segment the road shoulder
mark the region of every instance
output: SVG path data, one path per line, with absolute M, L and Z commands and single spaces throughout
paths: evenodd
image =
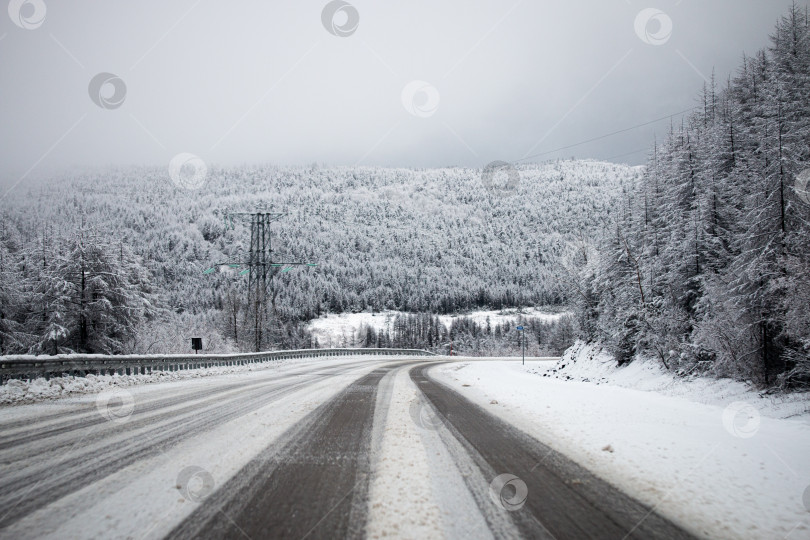
M 582 382 L 561 381 L 537 375 L 549 365 L 511 362 L 459 362 L 433 368 L 429 375 L 476 404 L 566 456 L 675 523 L 698 536 L 732 538 L 801 537 L 810 531 L 802 497 L 810 475 L 810 428 L 800 422 L 762 418 L 756 437 L 741 438 L 723 427 L 724 409 L 648 392 Z

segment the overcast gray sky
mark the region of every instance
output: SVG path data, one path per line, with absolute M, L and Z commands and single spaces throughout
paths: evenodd
M 513 161 L 687 109 L 714 67 L 722 80 L 736 69 L 744 52 L 751 53 L 766 45 L 777 18 L 788 10 L 792 0 L 375 0 L 351 0 L 350 6 L 333 4 L 333 25 L 324 26 L 325 0 L 117 0 L 12 0 L 0 26 L 0 172 L 4 185 L 60 168 L 124 164 L 167 165 L 174 155 L 189 151 L 211 165 L 250 163 L 415 166 L 463 165 L 481 167 L 494 160 Z M 666 133 L 668 121 L 558 153 L 543 154 L 537 160 L 571 156 L 607 159 L 648 147 L 653 135 Z M 126 87 L 125 94 L 110 84 L 96 84 L 96 104 L 90 95 L 89 84 L 98 73 L 114 73 Z M 613 159 L 641 164 L 644 152 Z

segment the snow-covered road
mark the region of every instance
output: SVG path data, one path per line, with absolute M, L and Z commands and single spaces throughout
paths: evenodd
M 810 539 L 810 403 L 805 395 L 760 395 L 756 389 L 734 381 L 697 378 L 691 380 L 675 377 L 652 362 L 639 361 L 618 370 L 609 354 L 588 359 L 587 346 L 575 360 L 567 358 L 562 380 L 546 376 L 556 363 L 548 362 L 465 361 L 437 366 L 430 375 L 512 426 L 532 436 L 699 537 L 735 539 Z M 591 382 L 564 379 L 571 374 Z
M 382 362 L 364 358 L 332 358 L 305 362 L 292 362 L 262 371 L 134 387 L 58 401 L 0 409 L 0 536 L 6 538 L 164 537 L 208 496 L 264 449 L 271 447 L 284 433 L 355 380 L 370 372 Z
M 689 534 L 503 418 L 489 409 L 497 403 L 476 404 L 462 383 L 455 389 L 439 382 L 450 365 L 417 359 L 389 358 L 333 358 L 292 362 L 262 371 L 134 387 L 100 394 L 0 409 L 0 538 L 133 538 L 190 537 L 269 538 L 401 537 L 410 538 L 690 538 Z

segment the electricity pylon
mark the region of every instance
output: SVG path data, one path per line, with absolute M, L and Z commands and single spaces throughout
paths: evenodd
M 262 347 L 263 332 L 267 319 L 267 306 L 268 286 L 276 274 L 287 272 L 295 266 L 316 267 L 317 263 L 307 262 L 287 262 L 273 261 L 270 224 L 284 217 L 286 214 L 270 212 L 258 212 L 250 213 L 225 211 L 224 216 L 225 228 L 235 228 L 234 220 L 250 218 L 250 246 L 246 261 L 217 263 L 203 273 L 211 274 L 220 266 L 227 266 L 231 268 L 243 268 L 239 275 L 248 274 L 248 310 L 245 315 L 245 322 L 250 323 L 253 328 L 255 351 L 260 352 Z M 275 293 L 272 298 L 274 316 L 275 314 Z

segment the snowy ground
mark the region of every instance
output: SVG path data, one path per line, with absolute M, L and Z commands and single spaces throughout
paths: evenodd
M 553 362 L 528 362 L 525 367 L 515 362 L 463 362 L 435 367 L 429 374 L 585 467 L 693 533 L 709 538 L 810 538 L 810 414 L 807 395 L 787 399 L 763 398 L 742 384 L 725 381 L 677 381 L 651 365 L 640 363 L 621 369 L 609 367 L 608 358 L 582 346 L 574 352 L 581 362 L 561 362 L 566 366 L 554 377 L 542 377 L 557 365 Z M 592 382 L 570 381 L 566 377 L 586 379 Z
M 608 384 L 625 388 L 655 392 L 674 397 L 679 397 L 700 403 L 725 407 L 735 402 L 748 402 L 757 409 L 760 414 L 775 418 L 796 418 L 810 421 L 810 393 L 785 393 L 761 394 L 749 385 L 728 379 L 716 379 L 695 376 L 684 378 L 673 377 L 653 361 L 637 361 L 620 369 L 611 355 L 598 348 L 579 342 L 565 352 L 557 365 L 542 372 L 542 376 L 600 384 Z
M 318 484 L 318 468 L 330 463 L 343 470 L 352 459 L 359 479 L 368 479 L 368 503 L 357 487 L 364 534 L 373 538 L 483 538 L 528 536 L 516 516 L 493 505 L 491 481 L 505 471 L 523 474 L 529 490 L 526 511 L 537 512 L 537 500 L 566 501 L 565 494 L 531 476 L 555 461 L 554 449 L 656 511 L 632 520 L 618 538 L 642 520 L 635 537 L 659 514 L 701 538 L 810 538 L 810 418 L 806 396 L 774 399 L 728 381 L 676 380 L 651 365 L 639 363 L 618 370 L 599 352 L 580 345 L 562 360 L 478 359 L 434 358 L 448 363 L 429 366 L 428 375 L 548 446 L 530 443 L 534 466 L 514 467 L 517 446 L 475 446 L 475 438 L 440 424 L 426 403 L 427 381 L 414 379 L 412 369 L 425 359 L 408 364 L 391 357 L 353 357 L 289 360 L 267 365 L 179 372 L 186 377 L 140 385 L 134 376 L 85 384 L 83 392 L 104 391 L 0 408 L 0 508 L 0 538 L 163 537 L 208 507 L 217 518 L 217 508 L 238 508 L 249 501 L 227 487 L 270 475 L 285 464 L 302 468 L 300 501 L 288 483 L 270 500 L 277 511 L 288 504 L 297 523 L 306 518 L 315 503 L 339 499 L 349 493 Z M 277 458 L 287 443 L 323 427 L 313 410 L 337 429 L 311 440 L 293 460 Z M 500 432 L 462 415 L 474 408 L 468 405 L 445 418 L 462 430 L 482 426 L 483 440 L 498 444 Z M 347 435 L 343 417 L 327 418 L 339 405 L 352 423 L 362 411 L 370 411 L 372 426 Z M 360 380 L 381 369 L 388 370 L 377 385 L 376 402 L 351 400 L 372 387 Z M 370 432 L 368 452 L 342 453 L 339 443 L 361 438 Z M 271 456 L 271 468 L 256 474 L 251 465 L 259 454 Z M 308 515 L 320 527 L 335 515 Z M 507 468 L 498 468 L 491 457 L 513 460 Z M 578 480 L 560 478 L 574 489 Z
M 364 326 L 372 328 L 376 331 L 383 330 L 391 330 L 395 317 L 404 313 L 397 311 L 385 311 L 373 314 L 368 312 L 356 313 L 328 314 L 313 320 L 308 324 L 307 328 L 318 341 L 321 347 L 352 347 L 358 345 L 359 331 Z M 552 313 L 533 308 L 520 311 L 513 309 L 499 311 L 493 310 L 483 310 L 457 315 L 440 315 L 439 319 L 442 324 L 449 328 L 453 320 L 459 317 L 467 317 L 481 325 L 485 325 L 488 317 L 492 326 L 507 321 L 515 322 L 519 317 L 530 318 L 545 322 L 549 322 L 559 319 L 565 313 Z
M 421 408 L 420 391 L 410 378 L 407 370 L 401 370 L 394 377 L 392 393 L 386 415 L 381 419 L 384 426 L 381 443 L 375 459 L 370 493 L 371 501 L 367 533 L 370 538 L 488 538 L 487 524 L 481 515 L 463 479 L 475 465 L 459 451 L 454 452 L 444 444 L 435 430 L 423 424 L 425 409 Z

